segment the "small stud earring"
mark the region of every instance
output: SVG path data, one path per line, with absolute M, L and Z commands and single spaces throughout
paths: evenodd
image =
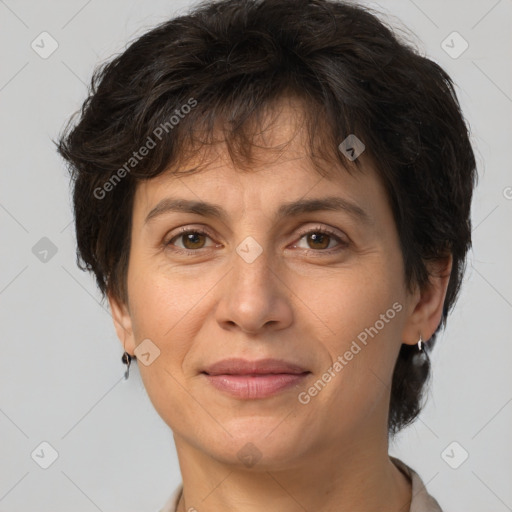
M 418 348 L 418 349 L 421 353 L 422 349 L 422 346 L 423 342 L 421 334 L 420 335 L 419 340 L 417 344 Z

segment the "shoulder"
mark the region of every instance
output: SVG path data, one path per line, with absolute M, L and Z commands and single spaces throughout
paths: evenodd
M 183 486 L 182 487 L 182 483 L 181 482 L 171 495 L 165 504 L 163 508 L 158 511 L 159 512 L 175 512 L 178 504 L 179 499 L 181 495 Z
M 443 512 L 439 504 L 428 492 L 425 485 L 419 475 L 411 468 L 399 459 L 391 456 L 389 457 L 395 465 L 410 479 L 412 488 L 412 497 L 410 511 L 408 512 Z

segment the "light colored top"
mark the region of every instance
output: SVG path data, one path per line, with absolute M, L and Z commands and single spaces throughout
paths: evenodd
M 412 490 L 412 498 L 409 512 L 443 512 L 438 503 L 431 495 L 429 495 L 423 482 L 417 473 L 403 462 L 396 458 L 389 456 L 392 461 L 408 478 L 411 482 Z M 164 506 L 159 512 L 176 512 L 178 503 L 183 488 L 181 483 L 175 490 Z

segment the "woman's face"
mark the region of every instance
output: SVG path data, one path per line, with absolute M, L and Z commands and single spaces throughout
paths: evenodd
M 120 339 L 128 351 L 137 355 L 142 379 L 154 407 L 173 431 L 177 442 L 185 443 L 217 460 L 232 463 L 258 462 L 262 467 L 288 466 L 311 454 L 385 437 L 392 371 L 402 342 L 416 343 L 419 331 L 414 312 L 419 296 L 406 293 L 399 240 L 386 193 L 368 161 L 364 172 L 351 175 L 340 167 L 328 180 L 316 173 L 305 153 L 306 144 L 290 106 L 285 106 L 274 128 L 265 134 L 264 144 L 292 141 L 279 158 L 269 159 L 250 172 L 236 171 L 223 150 L 204 172 L 178 178 L 166 173 L 139 185 L 135 195 L 127 287 L 128 307 L 111 301 Z M 212 364 L 230 358 L 241 358 L 251 363 L 274 358 L 300 367 L 302 374 L 265 376 L 212 377 L 204 373 Z M 173 200 L 207 203 L 221 213 L 180 211 L 170 207 Z M 291 204 L 338 199 L 338 208 L 294 209 Z

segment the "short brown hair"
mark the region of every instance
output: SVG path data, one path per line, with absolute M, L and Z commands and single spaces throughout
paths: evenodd
M 74 124 L 72 119 L 58 143 L 58 151 L 69 163 L 74 186 L 74 205 L 79 267 L 94 272 L 100 290 L 125 301 L 133 198 L 137 182 L 154 177 L 187 158 L 187 149 L 211 142 L 215 128 L 221 119 L 230 156 L 236 161 L 250 162 L 252 136 L 264 109 L 289 93 L 303 100 L 312 154 L 321 154 L 350 168 L 354 167 L 337 145 L 352 133 L 364 142 L 367 154 L 377 162 L 377 170 L 386 187 L 400 238 L 404 262 L 406 284 L 424 286 L 429 278 L 427 263 L 450 254 L 454 258 L 440 325 L 426 346 L 430 350 L 458 295 L 471 238 L 470 205 L 476 178 L 475 161 L 467 128 L 451 79 L 440 66 L 417 52 L 410 44 L 400 40 L 374 13 L 352 3 L 330 0 L 222 0 L 199 3 L 190 13 L 165 22 L 137 39 L 121 54 L 95 71 L 89 94 Z M 416 347 L 403 344 L 393 374 L 388 428 L 392 434 L 414 420 L 421 409 L 422 390 L 431 370 L 428 358 L 422 366 L 413 364 Z M 155 136 L 156 127 L 166 127 L 165 134 L 143 159 L 127 167 L 136 149 Z M 198 140 L 198 127 L 206 137 Z

